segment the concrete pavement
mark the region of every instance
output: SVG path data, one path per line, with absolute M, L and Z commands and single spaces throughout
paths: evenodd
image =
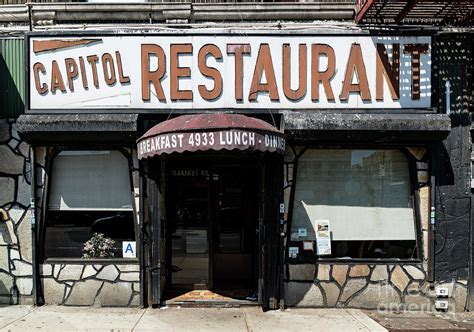
M 252 331 L 256 332 L 265 331 L 277 332 L 304 331 L 387 331 L 361 311 L 356 309 L 288 309 L 284 311 L 275 311 L 263 312 L 259 307 L 225 308 L 164 308 L 160 309 L 79 307 L 49 306 L 36 307 L 26 306 L 6 306 L 0 308 L 0 331 L 30 331 L 34 330 L 55 331 L 194 331 Z
M 415 311 L 395 312 L 373 311 L 366 311 L 367 315 L 377 321 L 391 332 L 422 331 L 474 331 L 474 312 L 425 312 Z

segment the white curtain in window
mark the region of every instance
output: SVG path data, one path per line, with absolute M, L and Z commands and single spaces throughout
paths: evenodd
M 298 166 L 292 228 L 292 234 L 297 233 L 300 228 L 307 229 L 307 236 L 301 239 L 315 239 L 314 224 L 316 220 L 329 220 L 332 239 L 336 241 L 349 240 L 415 240 L 415 223 L 411 199 L 409 168 L 408 161 L 401 151 L 394 150 L 312 149 L 305 152 L 299 161 Z
M 130 178 L 128 162 L 124 155 L 118 151 L 63 151 L 53 160 L 53 164 L 49 202 L 49 208 L 59 210 L 132 210 Z

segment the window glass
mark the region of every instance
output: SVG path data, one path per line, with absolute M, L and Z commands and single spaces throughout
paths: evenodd
M 128 160 L 120 151 L 63 151 L 54 158 L 50 183 L 50 190 L 46 220 L 45 245 L 45 258 L 75 257 L 102 258 L 122 257 L 122 249 L 123 241 L 135 241 L 130 178 Z
M 130 179 L 127 159 L 120 151 L 63 151 L 54 159 L 52 171 L 52 183 L 49 201 L 49 209 L 54 210 L 132 210 Z
M 298 162 L 295 197 L 291 235 L 292 245 L 299 247 L 298 256 L 315 255 L 317 250 L 316 234 L 314 230 L 317 222 L 327 220 L 329 224 L 331 244 L 331 257 L 356 258 L 411 258 L 416 256 L 416 245 L 415 222 L 412 204 L 408 161 L 400 150 L 391 150 L 311 149 L 305 152 Z M 314 241 L 314 251 L 304 250 L 303 241 Z M 311 248 L 306 242 L 306 249 Z

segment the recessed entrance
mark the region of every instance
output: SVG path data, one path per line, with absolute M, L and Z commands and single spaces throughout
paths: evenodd
M 166 274 L 165 301 L 226 301 L 237 300 L 258 302 L 259 243 L 259 193 L 261 186 L 260 170 L 256 161 L 234 163 L 230 161 L 210 163 L 193 159 L 186 161 L 181 160 L 177 161 L 166 161 L 166 218 L 165 233 L 167 270 Z

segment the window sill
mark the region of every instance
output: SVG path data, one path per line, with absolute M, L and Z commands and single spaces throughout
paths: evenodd
M 423 264 L 423 261 L 419 259 L 408 259 L 386 258 L 343 258 L 339 259 L 335 258 L 313 258 L 315 259 L 305 258 L 297 259 L 291 258 L 286 259 L 286 264 L 379 264 L 383 265 L 390 264 Z
M 103 259 L 94 258 L 90 259 L 86 258 L 49 258 L 45 260 L 44 259 L 43 264 L 81 264 L 85 265 L 94 264 L 101 264 L 108 265 L 113 264 L 120 265 L 135 264 L 139 265 L 139 260 L 135 258 L 101 258 Z

